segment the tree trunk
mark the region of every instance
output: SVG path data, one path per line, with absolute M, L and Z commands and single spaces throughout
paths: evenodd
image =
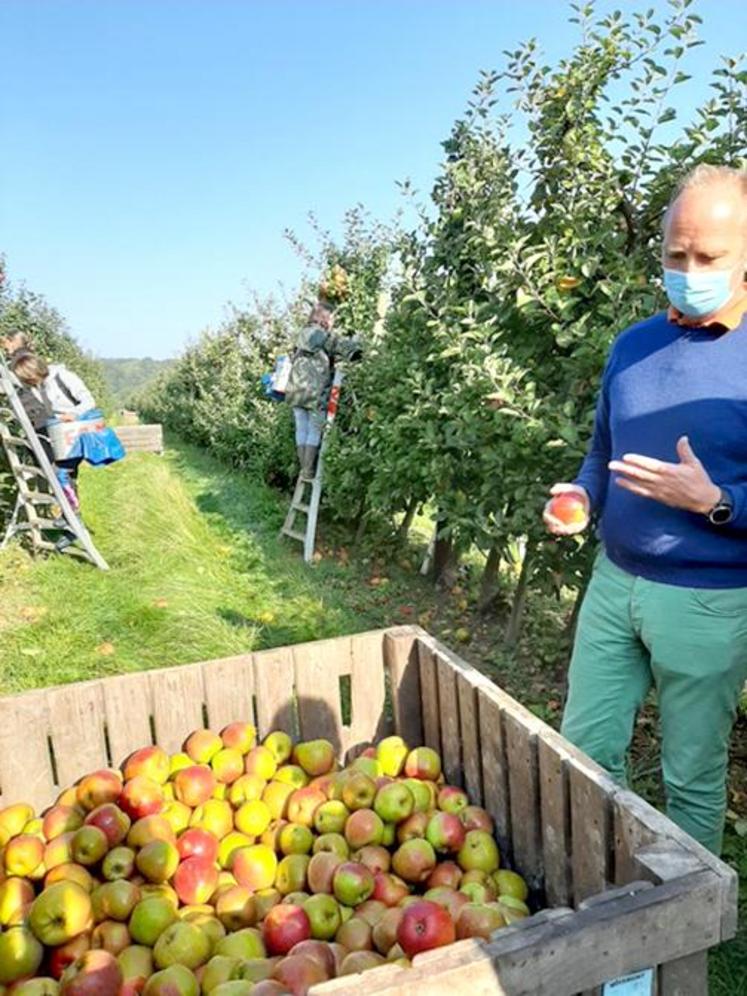
M 494 545 L 489 549 L 487 560 L 482 574 L 478 604 L 478 612 L 483 613 L 487 613 L 494 600 L 496 593 L 499 569 L 501 556 L 499 547 Z
M 532 567 L 531 563 L 533 551 L 533 544 L 527 543 L 524 557 L 519 577 L 514 594 L 512 606 L 505 633 L 504 642 L 507 649 L 513 649 L 517 645 L 520 635 Z
M 407 540 L 408 536 L 418 505 L 417 499 L 412 498 L 407 506 L 404 517 L 397 531 L 397 539 L 399 543 L 404 544 Z
M 433 560 L 433 579 L 435 583 L 449 588 L 455 581 L 456 571 L 458 564 L 458 552 L 452 538 L 440 535 L 446 525 L 446 520 L 439 519 L 437 525 L 437 532 L 434 549 Z

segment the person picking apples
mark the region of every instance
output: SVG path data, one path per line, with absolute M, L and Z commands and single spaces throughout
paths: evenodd
M 622 782 L 636 713 L 653 685 L 656 689 L 661 720 L 662 764 L 669 817 L 714 853 L 720 852 L 725 811 L 729 737 L 740 691 L 747 677 L 747 226 L 747 171 L 702 164 L 685 179 L 665 214 L 662 263 L 670 309 L 624 331 L 614 343 L 604 371 L 591 444 L 576 481 L 554 485 L 543 516 L 548 529 L 557 536 L 578 534 L 598 515 L 601 547 L 580 613 L 569 673 L 569 691 L 562 724 L 562 733 Z

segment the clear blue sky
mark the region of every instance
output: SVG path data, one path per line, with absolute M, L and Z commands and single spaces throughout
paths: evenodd
M 251 287 L 264 293 L 296 283 L 301 266 L 281 234 L 287 225 L 302 232 L 309 209 L 334 230 L 345 209 L 360 201 L 382 220 L 391 217 L 400 202 L 394 181 L 409 177 L 426 192 L 438 166 L 440 143 L 463 108 L 480 69 L 501 66 L 503 50 L 536 33 L 551 59 L 569 49 L 574 31 L 565 0 L 0 0 L 0 251 L 6 255 L 11 278 L 45 294 L 86 346 L 103 356 L 171 356 L 204 327 L 220 324 L 227 301 L 244 302 Z M 719 53 L 735 54 L 747 35 L 745 0 L 703 0 L 695 7 L 704 18 L 704 45 L 690 63 L 696 77 L 679 99 L 683 108 L 705 96 L 706 74 Z M 622 9 L 665 8 L 664 0 L 618 1 Z

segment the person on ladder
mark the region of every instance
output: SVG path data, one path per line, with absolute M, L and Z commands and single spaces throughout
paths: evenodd
M 297 451 L 303 479 L 309 481 L 314 480 L 329 394 L 333 378 L 335 361 L 340 360 L 353 360 L 359 357 L 362 343 L 354 336 L 343 336 L 333 333 L 334 313 L 326 302 L 318 301 L 312 309 L 308 321 L 297 334 L 294 343 L 290 374 L 284 398 L 293 408 Z

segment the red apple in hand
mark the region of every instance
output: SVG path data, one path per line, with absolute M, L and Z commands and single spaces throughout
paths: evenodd
M 585 521 L 587 516 L 585 504 L 578 495 L 570 493 L 566 493 L 555 496 L 551 501 L 549 508 L 549 513 L 565 525 L 570 525 L 579 524 Z

